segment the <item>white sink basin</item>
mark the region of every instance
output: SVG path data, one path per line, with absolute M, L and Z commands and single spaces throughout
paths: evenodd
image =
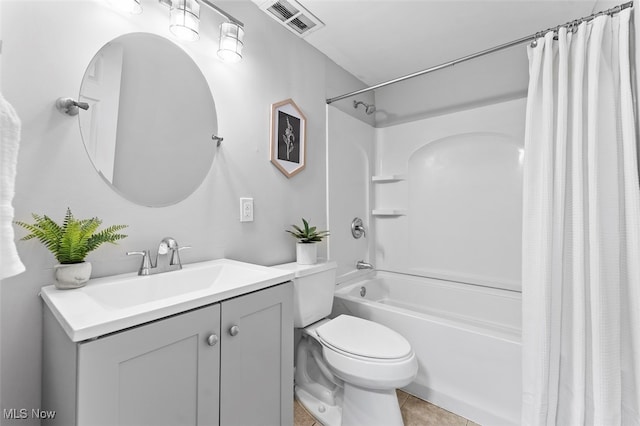
M 138 276 L 134 273 L 102 278 L 93 279 L 83 288 L 71 290 L 59 290 L 52 286 L 44 287 L 41 292 L 41 296 L 73 342 L 89 339 L 168 316 L 285 282 L 293 278 L 293 273 L 278 269 L 225 259 L 184 265 L 182 270 L 147 276 Z
M 128 308 L 178 296 L 188 295 L 192 293 L 235 285 L 261 281 L 269 271 L 264 268 L 255 269 L 255 265 L 246 266 L 228 263 L 205 265 L 185 265 L 182 270 L 147 276 L 135 276 L 96 285 L 85 286 L 84 292 L 98 303 L 108 308 L 115 309 Z

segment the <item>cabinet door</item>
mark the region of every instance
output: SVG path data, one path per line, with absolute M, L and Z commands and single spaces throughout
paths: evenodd
M 152 426 L 171 425 L 217 425 L 219 420 L 219 375 L 220 343 L 216 341 L 220 328 L 220 306 L 217 304 L 172 317 L 79 345 L 78 352 L 78 425 L 148 425 Z
M 293 424 L 293 308 L 292 303 L 293 291 L 292 282 L 277 286 L 222 302 L 222 321 L 220 423 L 225 426 L 276 426 Z

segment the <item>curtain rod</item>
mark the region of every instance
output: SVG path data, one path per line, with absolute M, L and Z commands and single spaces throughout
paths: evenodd
M 601 15 L 613 15 L 625 9 L 633 6 L 633 0 L 609 9 L 553 27 L 546 30 L 537 32 L 533 34 L 478 52 L 416 72 L 384 82 L 335 97 L 326 99 L 327 104 L 363 93 L 429 73 L 438 70 L 452 66 L 479 57 L 506 49 L 523 43 L 535 41 L 544 34 L 550 31 L 558 31 L 561 27 L 568 26 L 574 26 L 584 22 L 590 21 Z

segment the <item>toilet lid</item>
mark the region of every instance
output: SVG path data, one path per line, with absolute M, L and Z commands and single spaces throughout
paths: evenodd
M 318 337 L 327 344 L 345 352 L 360 356 L 381 359 L 396 359 L 405 357 L 411 353 L 411 347 L 409 343 L 403 336 L 383 325 L 364 319 L 346 315 L 341 315 L 336 318 L 320 326 L 316 330 Z

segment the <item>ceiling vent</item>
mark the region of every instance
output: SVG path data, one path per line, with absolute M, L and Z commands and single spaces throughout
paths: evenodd
M 324 26 L 324 23 L 303 7 L 301 4 L 294 0 L 252 0 L 256 4 L 270 16 L 286 27 L 291 31 L 301 37 L 305 37 L 308 34 Z

